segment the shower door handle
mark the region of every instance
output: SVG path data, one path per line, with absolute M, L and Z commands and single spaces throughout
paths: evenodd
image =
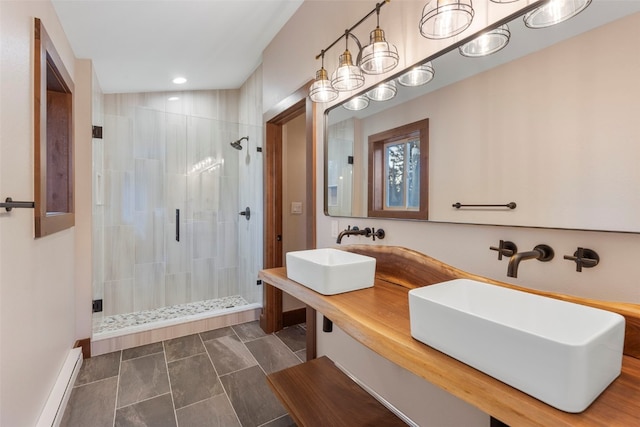
M 176 227 L 175 236 L 176 241 L 179 242 L 180 240 L 180 209 L 176 209 L 175 218 Z

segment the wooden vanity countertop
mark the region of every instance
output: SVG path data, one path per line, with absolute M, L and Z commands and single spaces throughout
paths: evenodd
M 536 399 L 418 341 L 411 336 L 409 320 L 408 287 L 384 279 L 377 272 L 374 287 L 366 289 L 330 296 L 321 295 L 287 278 L 285 267 L 261 270 L 259 277 L 265 282 L 291 295 L 324 315 L 357 341 L 389 360 L 432 383 L 494 417 L 512 426 L 640 426 L 640 359 L 625 354 L 623 358 L 622 373 L 584 412 L 577 414 L 567 413 L 556 409 Z

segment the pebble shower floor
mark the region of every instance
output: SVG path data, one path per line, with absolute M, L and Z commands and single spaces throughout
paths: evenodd
M 131 313 L 113 315 L 95 319 L 93 327 L 94 336 L 142 326 L 147 324 L 160 322 L 169 320 L 186 318 L 204 313 L 214 313 L 238 307 L 244 306 L 249 304 L 242 296 L 231 296 L 222 298 L 201 301 L 190 303 L 169 306 L 151 310 L 147 310 Z

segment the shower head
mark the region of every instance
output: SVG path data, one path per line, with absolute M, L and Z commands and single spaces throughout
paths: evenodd
M 249 137 L 247 136 L 243 137 L 241 137 L 241 138 L 235 141 L 230 143 L 231 146 L 237 150 L 241 150 L 242 148 L 241 144 L 242 140 L 249 140 Z

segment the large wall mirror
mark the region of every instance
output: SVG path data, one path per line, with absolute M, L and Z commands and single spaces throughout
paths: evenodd
M 640 37 L 640 1 L 616 1 L 595 0 L 582 14 L 560 24 L 543 30 L 528 30 L 520 17 L 509 23 L 512 36 L 509 45 L 501 51 L 483 58 L 464 58 L 456 49 L 430 59 L 436 75 L 427 85 L 411 88 L 398 85 L 396 97 L 386 102 L 370 101 L 367 108 L 355 111 L 336 105 L 325 111 L 325 212 L 331 216 L 368 217 L 369 136 L 422 120 L 429 120 L 428 182 L 428 220 L 434 221 L 628 232 L 640 233 L 640 144 L 640 127 L 636 124 L 640 103 L 640 60 L 636 45 Z M 453 207 L 457 203 L 468 205 L 498 205 L 486 207 Z

